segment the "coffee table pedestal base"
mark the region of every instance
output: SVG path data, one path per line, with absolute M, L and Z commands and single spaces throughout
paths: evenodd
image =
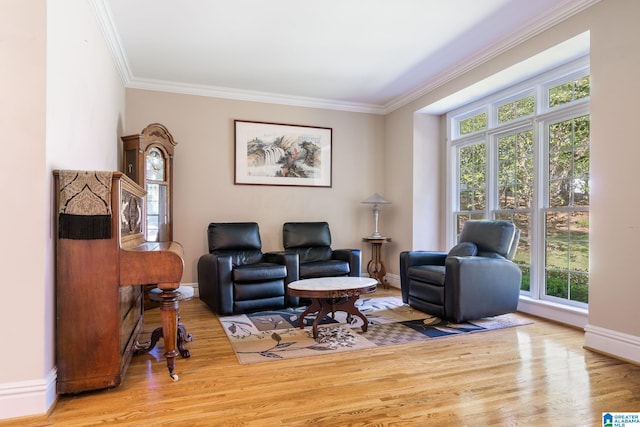
M 309 306 L 301 315 L 299 321 L 300 328 L 303 329 L 305 325 L 304 320 L 307 315 L 311 313 L 317 313 L 316 319 L 314 321 L 312 327 L 313 335 L 314 339 L 317 339 L 318 333 L 317 331 L 318 325 L 322 319 L 330 313 L 332 313 L 332 317 L 335 318 L 335 311 L 343 311 L 347 313 L 349 320 L 353 314 L 363 320 L 362 331 L 367 332 L 368 322 L 366 316 L 355 307 L 355 303 L 358 298 L 357 296 L 355 297 L 331 298 L 313 298 L 312 302 Z

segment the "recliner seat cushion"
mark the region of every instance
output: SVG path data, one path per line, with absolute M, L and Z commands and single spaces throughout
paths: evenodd
M 246 301 L 277 297 L 284 297 L 285 293 L 285 286 L 283 280 L 273 280 L 275 281 L 248 284 L 236 283 L 234 285 L 234 301 Z
M 232 273 L 234 282 L 260 282 L 269 281 L 277 279 L 285 279 L 287 275 L 286 266 L 277 264 L 267 263 L 254 263 L 256 264 L 239 265 L 234 268 Z
M 421 265 L 408 268 L 408 276 L 410 280 L 415 280 L 437 285 L 444 286 L 445 278 L 445 266 L 431 265 Z
M 444 307 L 445 295 L 445 288 L 442 286 L 436 285 L 410 280 L 409 284 L 411 297 L 414 301 L 419 300 L 424 304 L 428 304 L 432 307 Z
M 277 297 L 265 298 L 261 299 L 251 300 L 238 300 L 234 301 L 233 308 L 233 313 L 244 313 L 253 312 L 285 306 L 285 296 L 279 296 Z
M 300 275 L 300 279 L 318 277 L 346 276 L 350 273 L 349 263 L 336 260 L 330 260 L 328 261 L 324 261 L 301 263 L 299 269 Z

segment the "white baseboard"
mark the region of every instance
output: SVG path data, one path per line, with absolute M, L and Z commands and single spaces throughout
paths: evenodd
M 56 389 L 56 384 L 57 372 L 55 368 L 43 379 L 0 384 L 0 419 L 8 419 L 29 416 L 44 415 L 51 409 L 57 398 Z
M 400 284 L 400 277 L 399 275 L 391 274 L 387 274 L 386 273 L 385 278 L 390 286 L 400 289 L 401 285 Z
M 640 337 L 631 335 L 608 329 L 588 324 L 585 328 L 585 348 L 603 354 L 635 364 L 640 364 Z

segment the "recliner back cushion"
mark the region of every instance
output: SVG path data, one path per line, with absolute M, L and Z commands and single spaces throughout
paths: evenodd
M 329 260 L 332 256 L 330 228 L 327 222 L 288 222 L 283 225 L 283 245 L 286 251 L 299 253 L 300 263 L 304 263 Z
M 478 256 L 486 256 L 491 253 L 497 254 L 503 257 L 507 257 L 512 247 L 516 227 L 511 221 L 498 220 L 467 220 L 464 224 L 459 240 L 460 243 L 465 242 L 472 242 L 478 247 Z
M 299 257 L 299 261 L 301 264 L 310 262 L 325 261 L 331 259 L 333 250 L 329 247 L 323 246 L 318 247 L 298 248 L 287 249 L 288 252 L 294 252 L 298 253 Z
M 290 222 L 283 225 L 283 245 L 285 249 L 290 249 L 302 247 L 309 247 L 322 246 L 331 247 L 331 237 L 328 222 L 306 222 L 294 223 Z
M 258 224 L 254 222 L 248 222 L 246 223 L 210 223 L 208 227 L 208 236 L 209 252 L 216 255 L 228 255 L 232 257 L 232 263 L 235 265 L 241 265 L 259 262 L 263 256 L 261 249 L 261 241 Z
M 259 250 L 223 250 L 221 251 L 214 251 L 213 254 L 220 256 L 229 256 L 233 259 L 231 261 L 233 266 L 238 266 L 248 264 L 254 264 L 262 261 L 263 257 L 263 253 Z

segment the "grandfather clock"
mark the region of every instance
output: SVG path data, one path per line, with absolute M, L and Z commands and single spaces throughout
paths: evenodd
M 174 148 L 177 144 L 165 126 L 154 122 L 142 130 L 141 134 L 122 137 L 123 143 L 123 159 L 124 173 L 147 191 L 147 196 L 145 237 L 146 241 L 173 241 L 172 231 L 173 165 Z

